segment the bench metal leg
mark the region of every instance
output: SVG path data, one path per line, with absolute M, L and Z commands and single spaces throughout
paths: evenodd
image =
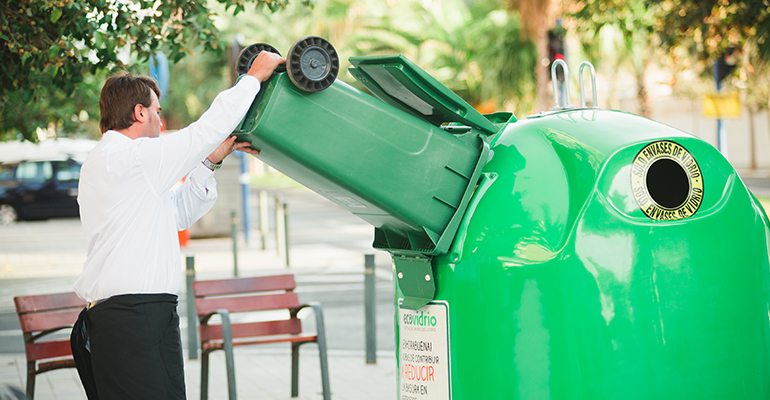
M 200 400 L 208 400 L 208 383 L 209 361 L 209 355 L 210 353 L 206 351 L 201 351 L 201 377 Z
M 291 347 L 292 347 L 291 387 L 291 397 L 298 397 L 298 386 L 299 364 L 299 348 L 300 344 L 296 343 L 292 343 Z
M 321 334 L 322 329 L 319 329 L 318 334 L 318 343 L 320 363 L 321 375 L 323 392 L 323 396 L 324 400 L 331 400 L 331 394 L 329 378 L 329 374 L 327 358 L 327 350 L 325 336 Z
M 34 398 L 35 387 L 36 375 L 36 361 L 28 361 L 27 366 L 28 372 L 27 376 L 26 393 L 28 400 L 33 400 Z
M 227 375 L 229 400 L 237 400 L 234 361 L 234 357 L 232 333 L 232 329 L 228 310 L 221 309 L 216 311 L 220 315 L 222 320 L 223 344 L 226 360 Z
M 309 305 L 313 308 L 316 320 L 317 341 L 319 352 L 321 375 L 324 400 L 331 400 L 331 392 L 329 378 L 329 374 L 327 358 L 327 351 L 323 313 L 322 306 L 318 303 L 310 302 Z

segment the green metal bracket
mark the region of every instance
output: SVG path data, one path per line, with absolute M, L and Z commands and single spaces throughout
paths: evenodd
M 396 271 L 397 285 L 405 297 L 401 306 L 408 309 L 417 310 L 425 305 L 433 299 L 436 291 L 432 269 L 431 258 L 424 257 L 402 256 L 393 254 L 393 259 Z

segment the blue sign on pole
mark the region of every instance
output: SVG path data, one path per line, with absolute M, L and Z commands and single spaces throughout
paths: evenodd
M 150 57 L 150 77 L 157 81 L 161 92 L 161 99 L 158 100 L 163 102 L 169 86 L 169 69 L 167 57 L 162 53 L 158 53 Z

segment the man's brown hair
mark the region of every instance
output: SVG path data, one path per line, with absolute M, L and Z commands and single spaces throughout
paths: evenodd
M 109 130 L 121 130 L 130 127 L 135 121 L 133 113 L 136 105 L 141 104 L 145 107 L 150 107 L 152 102 L 151 91 L 154 91 L 160 100 L 161 93 L 157 82 L 148 76 L 134 75 L 127 72 L 123 72 L 110 77 L 105 83 L 102 89 L 99 102 L 100 112 L 100 129 L 102 134 Z

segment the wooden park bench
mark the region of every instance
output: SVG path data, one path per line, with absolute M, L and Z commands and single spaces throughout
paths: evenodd
M 225 350 L 229 400 L 236 400 L 236 395 L 233 346 L 266 344 L 286 342 L 291 343 L 292 362 L 291 381 L 291 397 L 298 397 L 299 353 L 300 345 L 314 342 L 318 344 L 323 394 L 324 400 L 330 400 L 331 396 L 330 391 L 325 333 L 321 304 L 311 303 L 300 305 L 298 296 L 294 291 L 296 284 L 293 274 L 260 277 L 202 281 L 193 281 L 193 290 L 195 297 L 195 305 L 200 325 L 199 329 L 201 350 L 201 400 L 208 400 L 208 382 L 209 354 L 216 350 Z M 277 310 L 288 310 L 288 319 L 274 319 L 275 313 L 268 313 L 267 321 L 235 323 L 229 316 L 236 313 L 256 313 Z M 301 321 L 297 315 L 300 310 L 307 307 L 312 308 L 315 314 L 316 332 L 311 333 L 303 332 Z M 220 315 L 221 324 L 209 324 L 210 318 L 215 315 Z
M 42 340 L 50 338 L 49 334 L 62 330 L 70 330 L 76 321 L 80 312 L 87 304 L 73 292 L 43 295 L 19 296 L 14 298 L 17 313 L 19 317 L 24 339 L 27 362 L 27 373 L 26 394 L 29 400 L 34 400 L 35 381 L 37 375 L 50 371 L 63 368 L 74 368 L 75 364 L 71 351 L 69 335 L 64 339 Z

